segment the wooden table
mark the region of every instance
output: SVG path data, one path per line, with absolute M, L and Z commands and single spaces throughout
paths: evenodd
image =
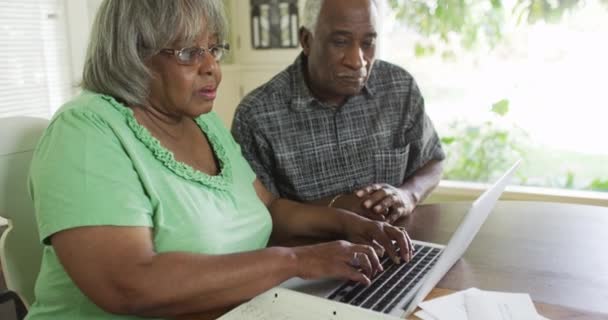
M 539 313 L 553 320 L 608 319 L 608 222 L 608 208 L 591 206 L 537 202 L 513 202 L 507 201 L 498 203 L 464 255 L 445 276 L 427 298 L 439 296 L 471 287 L 488 290 L 529 293 Z M 443 204 L 419 206 L 408 221 L 400 221 L 407 227 L 412 239 L 446 244 L 467 210 L 470 203 L 451 202 Z M 189 316 L 180 319 L 209 319 L 205 316 Z
M 472 287 L 488 290 L 519 292 L 529 293 L 541 314 L 551 319 L 608 319 L 608 212 L 608 208 L 591 206 L 537 202 L 508 202 L 499 202 L 464 255 L 438 284 L 436 288 L 449 289 L 433 293 L 439 295 Z M 411 238 L 424 241 L 446 243 L 467 210 L 469 203 L 448 203 L 419 207 L 407 223 Z

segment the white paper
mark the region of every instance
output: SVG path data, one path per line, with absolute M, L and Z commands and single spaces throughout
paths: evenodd
M 518 293 L 511 293 L 489 292 L 478 290 L 472 290 L 464 293 L 464 301 L 467 314 L 469 320 L 484 320 L 488 319 L 503 320 L 538 320 L 538 316 L 533 303 L 528 294 Z
M 420 310 L 414 314 L 415 316 L 422 320 L 439 320 L 430 314 L 424 311 L 425 310 Z
M 483 291 L 476 288 L 470 288 L 465 290 L 423 302 L 418 305 L 424 312 L 422 316 L 429 316 L 433 317 L 437 320 L 476 320 L 466 311 L 469 311 L 465 302 L 465 295 L 469 295 L 474 296 L 483 294 L 484 299 L 492 300 L 494 304 L 500 303 L 509 304 L 511 312 L 531 309 L 533 313 L 533 318 L 518 317 L 522 313 L 514 313 L 512 318 L 505 318 L 488 316 L 476 319 L 495 319 L 499 320 L 506 319 L 527 320 L 525 319 L 542 320 L 550 320 L 537 314 L 533 304 L 528 294 L 490 291 Z
M 454 320 L 468 320 L 464 302 L 464 293 L 473 290 L 479 290 L 475 288 L 471 288 L 466 290 L 447 295 L 420 303 L 418 306 L 427 313 L 439 320 L 449 319 Z

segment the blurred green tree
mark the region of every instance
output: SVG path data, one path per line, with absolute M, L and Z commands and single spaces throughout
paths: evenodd
M 521 146 L 525 145 L 527 141 L 527 134 L 520 128 L 506 120 L 505 116 L 509 110 L 509 100 L 503 99 L 493 104 L 491 118 L 480 123 L 474 123 L 457 119 L 450 123 L 449 133 L 440 139 L 446 150 L 447 158 L 445 167 L 444 178 L 451 180 L 486 182 L 493 180 L 505 170 L 517 159 L 525 157 L 525 153 Z
M 586 1 L 578 0 L 515 0 L 511 1 L 503 0 L 389 0 L 389 4 L 398 20 L 427 38 L 438 37 L 442 43 L 449 46 L 441 54 L 446 57 L 453 55 L 454 51 L 450 46 L 459 46 L 466 49 L 470 49 L 482 43 L 494 47 L 503 39 L 503 35 L 509 23 L 519 24 L 524 23 L 532 24 L 540 21 L 549 22 L 558 22 L 566 13 L 583 5 Z M 436 45 L 431 42 L 418 43 L 415 49 L 417 56 L 431 54 L 437 52 Z M 607 6 L 608 0 L 597 0 Z

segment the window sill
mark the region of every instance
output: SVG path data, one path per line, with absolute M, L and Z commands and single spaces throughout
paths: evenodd
M 507 187 L 500 200 L 534 201 L 559 202 L 601 206 L 608 207 L 608 192 L 603 192 L 587 191 L 533 187 L 512 185 Z M 439 185 L 423 203 L 433 203 L 449 201 L 471 201 L 475 199 L 490 186 L 488 184 L 458 181 L 442 180 Z

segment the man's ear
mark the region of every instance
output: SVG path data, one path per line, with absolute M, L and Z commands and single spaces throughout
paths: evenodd
M 303 50 L 304 55 L 308 56 L 310 52 L 310 47 L 312 43 L 312 34 L 304 27 L 300 27 L 299 32 L 299 41 L 301 46 Z

